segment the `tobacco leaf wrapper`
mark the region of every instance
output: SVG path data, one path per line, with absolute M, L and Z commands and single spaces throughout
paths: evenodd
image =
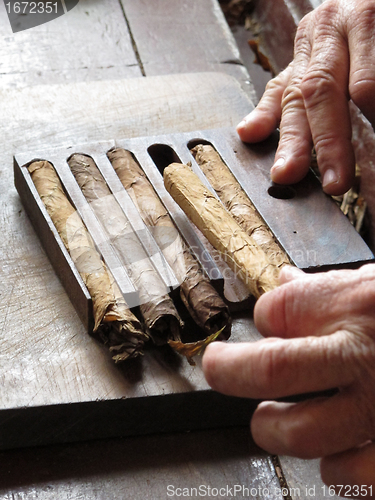
M 255 240 L 244 231 L 220 202 L 200 180 L 196 174 L 186 165 L 178 163 L 173 163 L 164 169 L 164 182 L 167 190 L 190 219 L 204 235 L 208 240 L 221 254 L 226 262 L 247 286 L 254 297 L 258 298 L 262 294 L 275 288 L 278 284 L 278 279 L 280 268 L 271 264 L 263 250 L 256 244 Z
M 112 194 L 98 168 L 92 158 L 86 155 L 73 154 L 68 161 L 71 170 L 84 195 L 109 238 L 112 245 L 115 249 L 127 271 L 129 276 L 139 293 L 140 310 L 148 333 L 157 345 L 164 344 L 170 339 L 180 340 L 180 330 L 182 322 L 172 300 L 167 293 L 166 287 L 160 276 L 155 269 L 126 216 Z
M 272 233 L 259 214 L 255 207 L 242 188 L 236 179 L 215 149 L 210 145 L 196 145 L 191 151 L 201 169 L 222 202 L 226 208 L 246 233 L 250 235 L 259 246 L 265 253 L 268 260 L 274 266 L 281 267 L 290 263 L 286 254 L 279 245 L 275 239 Z
M 182 355 L 185 356 L 188 362 L 191 366 L 195 366 L 196 364 L 192 357 L 202 354 L 207 346 L 212 342 L 219 338 L 223 330 L 220 330 L 215 333 L 210 335 L 204 339 L 196 342 L 188 343 L 177 342 L 173 341 L 169 341 L 169 345 L 177 352 Z
M 52 165 L 46 161 L 36 161 L 29 165 L 28 169 L 35 186 L 59 234 L 92 298 L 94 319 L 94 331 L 109 348 L 115 361 L 118 362 L 141 354 L 144 344 L 149 338 L 142 330 L 140 322 L 129 309 L 117 285 L 97 250 L 91 237 L 76 211 L 69 201 L 65 194 L 59 179 Z
M 171 218 L 145 174 L 130 152 L 120 148 L 109 151 L 107 155 L 124 187 L 128 192 L 146 225 L 150 228 L 155 240 L 175 274 L 180 284 L 180 293 L 182 300 L 195 322 L 209 335 L 222 329 L 224 338 L 229 338 L 231 321 L 228 309 L 224 301 L 211 284 L 201 267 L 180 235 Z

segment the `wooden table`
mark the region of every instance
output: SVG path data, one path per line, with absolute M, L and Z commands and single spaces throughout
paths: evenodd
M 3 236 L 0 245 L 2 277 L 0 285 L 0 364 L 8 368 L 0 374 L 2 401 L 9 402 L 16 397 L 25 405 L 34 400 L 42 404 L 46 397 L 53 402 L 63 387 L 71 386 L 77 400 L 84 400 L 93 384 L 101 384 L 100 391 L 109 395 L 118 382 L 115 368 L 107 362 L 100 368 L 108 371 L 105 382 L 95 379 L 95 372 L 83 373 L 73 359 L 68 372 L 60 370 L 67 342 L 79 344 L 80 356 L 97 356 L 98 348 L 85 333 L 32 228 L 13 186 L 12 155 L 17 151 L 98 140 L 233 126 L 251 109 L 255 98 L 247 69 L 241 64 L 238 50 L 216 0 L 121 0 L 81 0 L 78 6 L 61 18 L 34 29 L 12 35 L 2 1 L 0 5 L 0 105 L 2 139 L 0 179 L 1 204 L 0 219 Z M 259 498 L 282 499 L 278 476 L 283 474 L 292 490 L 291 499 L 312 498 L 306 490 L 315 486 L 315 498 L 323 498 L 317 463 L 281 457 L 282 471 L 252 441 L 247 427 L 234 428 L 123 438 L 4 451 L 0 453 L 0 499 L 104 499 L 131 498 L 148 499 L 175 498 L 184 492 L 175 488 L 222 488 L 219 498 L 232 498 L 235 485 L 244 491 L 236 490 L 236 498 Z M 250 319 L 246 324 L 251 338 L 258 338 Z M 40 352 L 38 369 L 29 362 Z

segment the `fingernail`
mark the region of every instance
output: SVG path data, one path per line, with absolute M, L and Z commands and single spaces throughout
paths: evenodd
M 279 157 L 272 167 L 271 169 L 271 173 L 272 172 L 284 166 L 286 161 L 284 157 Z
M 242 121 L 238 124 L 237 128 L 241 128 L 245 127 L 251 120 L 254 112 L 253 110 L 252 112 L 245 116 Z
M 243 119 L 237 126 L 237 130 L 245 127 L 249 125 L 248 124 L 254 120 L 258 119 L 257 118 L 258 113 L 259 113 L 257 109 L 255 109 L 246 116 Z
M 324 188 L 332 184 L 334 184 L 338 182 L 338 177 L 335 171 L 331 169 L 329 169 L 324 173 L 322 182 L 323 188 Z

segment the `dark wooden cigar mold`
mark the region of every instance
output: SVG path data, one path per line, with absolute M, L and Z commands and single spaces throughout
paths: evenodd
M 14 162 L 15 185 L 27 213 L 54 268 L 88 332 L 92 332 L 94 325 L 92 300 L 79 271 L 58 233 L 33 182 L 28 167 L 37 160 L 46 160 L 54 167 L 69 201 L 76 209 L 131 310 L 139 299 L 139 294 L 106 233 L 86 200 L 69 167 L 68 160 L 77 153 L 92 159 L 104 178 L 106 185 L 128 219 L 140 243 L 149 256 L 172 300 L 180 295 L 179 282 L 157 241 L 157 234 L 142 220 L 139 210 L 119 180 L 107 154 L 114 148 L 122 148 L 131 153 L 150 182 L 186 245 L 216 290 L 222 295 L 225 282 L 226 303 L 232 311 L 232 342 L 243 342 L 260 338 L 253 323 L 248 291 L 173 200 L 164 187 L 162 173 L 164 168 L 174 162 L 188 163 L 210 190 L 217 195 L 200 169 L 191 151 L 198 144 L 211 144 L 238 181 L 285 252 L 290 262 L 302 269 L 313 271 L 344 267 L 355 267 L 373 260 L 373 254 L 333 201 L 323 194 L 319 183 L 312 173 L 303 182 L 291 187 L 271 186 L 269 179 L 277 137 L 258 145 L 247 146 L 240 142 L 234 130 L 224 129 L 162 136 L 127 139 L 93 144 L 75 145 L 60 149 L 24 152 L 15 155 Z M 1 412 L 2 437 L 0 449 L 108 437 L 248 424 L 250 412 L 257 406 L 257 401 L 226 397 L 210 390 L 204 378 L 198 356 L 197 366 L 193 367 L 166 346 L 145 351 L 143 358 L 122 365 L 121 369 L 115 371 L 114 392 L 102 399 L 79 400 L 72 396 L 40 407 L 12 408 Z M 100 364 L 98 374 L 106 379 L 109 361 L 98 350 L 96 359 L 86 359 L 88 366 Z M 212 327 L 212 318 L 207 318 L 208 331 Z M 28 432 L 30 419 L 35 423 Z
M 138 293 L 97 219 L 83 195 L 68 165 L 68 160 L 76 153 L 80 153 L 92 159 L 102 174 L 110 191 L 128 219 L 136 235 L 169 292 L 173 295 L 179 286 L 178 280 L 157 244 L 151 230 L 143 221 L 135 205 L 116 174 L 108 157 L 108 152 L 117 147 L 130 152 L 143 171 L 165 207 L 183 239 L 216 289 L 223 294 L 224 275 L 231 273 L 225 264 L 173 200 L 164 187 L 162 175 L 164 168 L 174 162 L 188 164 L 207 186 L 214 192 L 191 153 L 191 149 L 200 144 L 211 144 L 239 182 L 287 255 L 291 263 L 304 270 L 313 271 L 344 267 L 355 267 L 374 259 L 371 251 L 333 201 L 322 192 L 319 182 L 312 172 L 300 183 L 288 187 L 271 185 L 269 178 L 269 170 L 272 164 L 276 138 L 257 145 L 248 146 L 240 142 L 232 129 L 222 129 L 176 134 L 167 136 L 145 137 L 82 145 L 57 150 L 17 154 L 14 159 L 15 184 L 22 201 L 49 258 L 87 329 L 91 332 L 93 324 L 91 298 L 57 233 L 34 186 L 27 168 L 36 158 L 49 161 L 54 167 L 70 201 L 77 210 L 130 307 L 137 303 Z M 231 299 L 234 310 L 242 300 L 240 291 L 237 298 Z

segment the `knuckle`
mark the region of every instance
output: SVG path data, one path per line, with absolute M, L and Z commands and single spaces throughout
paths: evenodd
M 313 20 L 313 12 L 310 12 L 304 16 L 298 25 L 294 41 L 295 48 L 299 47 L 299 46 L 305 42 L 308 37 L 308 33 L 309 27 Z
M 336 0 L 326 0 L 322 5 L 313 11 L 315 15 L 314 18 L 316 26 L 323 27 L 329 27 L 338 24 L 333 22 L 339 14 L 339 10 L 340 6 Z
M 274 92 L 284 88 L 287 84 L 288 77 L 289 73 L 289 69 L 287 67 L 287 69 L 280 73 L 274 78 L 268 81 L 265 88 L 265 92 L 268 93 L 274 93 Z
M 272 94 L 276 91 L 278 91 L 282 84 L 279 76 L 269 81 L 266 86 L 264 95 L 267 95 Z
M 259 366 L 263 366 L 262 374 L 258 381 L 260 390 L 264 390 L 265 387 L 272 392 L 272 389 L 280 378 L 281 372 L 285 367 L 285 358 L 281 350 L 275 350 L 275 342 L 271 339 L 265 339 L 261 350 L 259 356 L 260 361 Z
M 320 166 L 322 166 L 325 157 L 325 153 L 330 153 L 335 148 L 337 144 L 338 138 L 340 138 L 340 133 L 331 130 L 326 132 L 326 130 L 321 132 L 316 132 L 314 136 L 314 145 L 316 152 L 318 156 L 321 160 Z
M 338 91 L 338 85 L 335 77 L 330 69 L 319 66 L 320 67 L 309 69 L 302 79 L 300 86 L 302 95 L 304 100 L 307 104 L 312 106 L 321 104 L 323 102 L 327 101 L 331 96 L 333 92 Z
M 300 108 L 304 108 L 303 100 L 303 96 L 302 91 L 300 85 L 291 83 L 285 90 L 283 94 L 282 99 L 281 106 L 282 104 L 282 109 L 288 108 L 290 106 Z
M 375 27 L 375 3 L 371 0 L 366 0 L 368 1 L 355 2 L 352 9 L 352 14 L 348 18 L 348 28 L 363 32 L 364 36 L 368 38 L 369 28 Z
M 301 354 L 300 349 L 289 345 L 287 346 L 283 340 L 274 338 L 262 340 L 263 344 L 262 348 L 259 352 L 259 366 L 262 366 L 262 371 L 258 381 L 259 386 L 258 388 L 260 393 L 266 389 L 268 394 L 276 394 L 280 387 L 280 380 L 284 381 L 283 390 L 287 393 L 291 393 L 294 382 L 294 378 L 290 379 L 290 375 L 293 370 L 297 369 L 298 361 Z

